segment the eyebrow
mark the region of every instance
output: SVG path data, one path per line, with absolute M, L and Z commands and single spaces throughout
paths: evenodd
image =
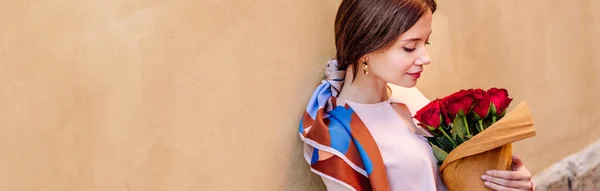
M 412 38 L 403 40 L 401 41 L 419 41 L 422 39 L 420 38 Z
M 411 38 L 402 40 L 400 41 L 419 41 L 423 39 L 420 38 Z M 428 37 L 431 35 L 432 31 L 430 31 L 430 34 L 429 32 Z

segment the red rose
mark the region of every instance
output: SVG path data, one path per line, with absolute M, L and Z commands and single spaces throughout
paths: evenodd
M 473 107 L 473 112 L 476 120 L 480 120 L 485 118 L 487 117 L 490 110 L 491 102 L 491 101 L 490 97 L 488 93 L 483 93 L 479 99 L 476 98 Z
M 476 100 L 480 99 L 484 97 L 485 91 L 481 89 L 470 89 L 470 93 L 473 97 Z
M 490 98 L 493 105 L 491 109 L 492 111 L 491 115 L 499 116 L 503 115 L 506 110 L 512 101 L 513 99 L 508 97 L 508 92 L 506 89 L 492 88 L 487 91 L 487 94 L 488 92 Z
M 442 122 L 441 104 L 439 100 L 434 100 L 424 107 L 418 111 L 414 117 L 415 119 L 419 121 L 419 125 L 424 128 L 430 131 L 433 131 L 439 128 Z
M 471 90 L 461 90 L 459 91 L 454 93 L 443 98 L 442 101 L 443 102 L 444 102 L 449 99 L 459 97 L 463 97 L 463 96 L 471 94 Z
M 451 117 L 447 110 L 445 105 L 443 105 L 441 100 L 440 99 L 441 111 L 442 116 L 445 121 L 445 125 L 451 126 L 450 125 L 453 123 L 454 117 Z
M 448 112 L 449 116 L 453 118 L 458 115 L 462 116 L 466 115 L 471 112 L 471 110 L 473 102 L 473 96 L 471 95 L 469 90 L 462 90 L 460 91 L 455 93 L 445 98 L 443 103 Z

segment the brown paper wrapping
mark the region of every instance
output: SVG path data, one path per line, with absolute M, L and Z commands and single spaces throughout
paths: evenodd
M 449 191 L 470 191 L 491 190 L 484 186 L 481 177 L 487 170 L 510 170 L 512 161 L 512 147 L 511 143 L 535 136 L 536 134 L 529 108 L 526 103 L 521 102 L 516 108 L 506 114 L 503 118 L 492 125 L 484 131 L 478 134 L 468 141 L 465 142 L 450 152 L 440 168 L 442 178 Z

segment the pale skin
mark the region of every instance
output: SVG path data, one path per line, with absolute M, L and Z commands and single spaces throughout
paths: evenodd
M 387 87 L 388 83 L 404 87 L 410 88 L 416 85 L 421 72 L 424 70 L 424 66 L 432 63 L 426 48 L 432 29 L 432 13 L 429 11 L 420 18 L 414 26 L 404 33 L 389 47 L 369 53 L 361 57 L 359 61 L 359 71 L 354 82 L 352 81 L 353 75 L 351 65 L 348 70 L 344 87 L 340 93 L 339 97 L 343 99 L 351 100 L 355 102 L 367 104 L 378 103 L 388 100 L 390 93 Z M 501 191 L 523 191 L 530 190 L 532 186 L 531 179 L 531 174 L 518 156 L 513 156 L 512 170 L 507 171 L 495 170 L 489 171 L 481 177 L 484 184 L 491 189 Z M 403 119 L 410 118 L 408 110 L 402 107 L 397 107 L 396 109 Z M 368 74 L 362 73 L 365 61 L 368 66 Z M 409 127 L 414 127 L 414 124 L 410 124 Z

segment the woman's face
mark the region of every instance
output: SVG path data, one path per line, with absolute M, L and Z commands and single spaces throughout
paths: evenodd
M 362 58 L 367 60 L 369 75 L 373 75 L 389 83 L 400 86 L 407 87 L 412 87 L 416 85 L 417 80 L 423 70 L 423 66 L 429 64 L 431 60 L 425 47 L 428 42 L 429 37 L 431 33 L 432 15 L 431 11 L 428 11 L 411 28 L 400 36 L 396 42 L 389 48 L 373 52 L 366 55 Z M 362 64 L 358 66 L 363 66 Z

